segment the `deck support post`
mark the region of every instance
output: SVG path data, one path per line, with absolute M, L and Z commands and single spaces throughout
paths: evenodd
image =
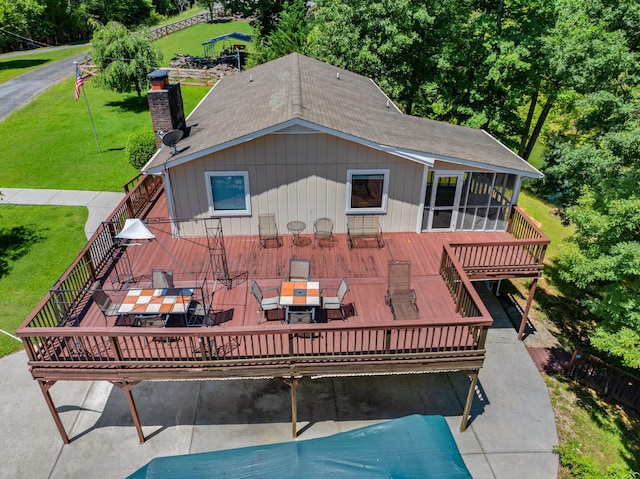
M 290 377 L 292 378 L 288 380 L 284 379 L 282 380 L 290 387 L 291 399 L 292 428 L 292 438 L 297 438 L 297 401 L 296 390 L 297 386 L 302 379 L 303 378 Z
M 518 339 L 522 340 L 528 316 L 538 281 L 538 278 L 534 278 L 530 290 L 525 309 L 523 313 L 518 333 Z
M 473 370 L 475 371 L 468 372 L 469 377 L 471 381 L 468 392 L 467 399 L 464 409 L 461 423 L 460 427 L 460 431 L 463 432 L 466 430 L 467 426 L 468 418 L 473 400 L 478 378 L 478 370 Z
M 142 429 L 137 410 L 132 393 L 132 389 L 139 383 L 137 382 L 114 382 L 113 384 L 119 387 L 125 394 L 130 410 L 131 414 L 138 436 L 140 444 L 143 444 L 145 441 L 145 437 Z
M 37 380 L 43 394 L 45 401 L 48 407 L 62 439 L 64 444 L 69 444 L 70 440 L 66 432 L 63 424 L 51 397 L 49 390 L 57 381 Z

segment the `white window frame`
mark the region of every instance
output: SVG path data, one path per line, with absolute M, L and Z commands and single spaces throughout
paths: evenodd
M 387 210 L 390 169 L 347 169 L 346 192 L 346 214 L 386 214 Z M 383 187 L 381 207 L 371 208 L 351 208 L 352 186 L 352 179 L 353 175 L 375 175 L 383 174 Z
M 207 171 L 205 174 L 206 189 L 209 208 L 209 214 L 212 216 L 219 217 L 223 216 L 227 217 L 236 216 L 251 216 L 251 200 L 248 171 Z M 245 199 L 245 204 L 246 208 L 241 210 L 216 210 L 214 206 L 211 179 L 213 177 L 223 177 L 225 176 L 242 176 L 244 181 Z

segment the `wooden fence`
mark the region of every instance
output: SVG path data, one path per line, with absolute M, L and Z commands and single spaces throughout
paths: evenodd
M 567 369 L 566 376 L 571 378 L 582 384 L 595 390 L 607 397 L 640 411 L 640 378 L 639 378 L 606 363 L 594 356 L 579 351 L 575 351 L 571 359 Z
M 211 12 L 207 11 L 201 13 L 179 21 L 153 28 L 151 31 L 151 40 L 154 41 L 165 36 L 201 23 L 207 23 L 215 21 L 223 16 L 224 12 L 223 8 L 216 8 L 212 17 Z

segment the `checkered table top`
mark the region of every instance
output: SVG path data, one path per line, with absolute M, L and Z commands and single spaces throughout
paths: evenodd
M 185 314 L 193 294 L 193 290 L 186 288 L 164 288 L 154 289 L 150 288 L 148 289 L 132 289 L 128 290 L 127 294 L 118 310 L 119 313 L 152 314 L 158 313 L 175 314 Z
M 316 306 L 320 306 L 320 283 L 316 281 L 301 281 L 291 282 L 287 281 L 282 283 L 280 299 L 280 304 L 286 306 L 295 306 L 299 305 Z

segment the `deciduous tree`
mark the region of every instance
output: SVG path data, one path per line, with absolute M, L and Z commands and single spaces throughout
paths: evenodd
M 307 11 L 303 0 L 295 0 L 286 5 L 284 9 L 281 13 L 275 30 L 265 38 L 254 37 L 255 50 L 249 58 L 249 62 L 250 66 L 262 63 L 296 52 L 302 54 L 306 54 L 309 46 L 309 35 L 311 28 L 311 19 L 307 15 Z
M 93 37 L 91 57 L 98 68 L 97 84 L 102 87 L 122 93 L 135 91 L 142 102 L 142 90 L 148 83 L 147 75 L 160 65 L 162 54 L 151 42 L 149 31 L 143 28 L 134 31 L 130 31 L 120 23 L 110 22 L 105 26 L 98 26 Z

